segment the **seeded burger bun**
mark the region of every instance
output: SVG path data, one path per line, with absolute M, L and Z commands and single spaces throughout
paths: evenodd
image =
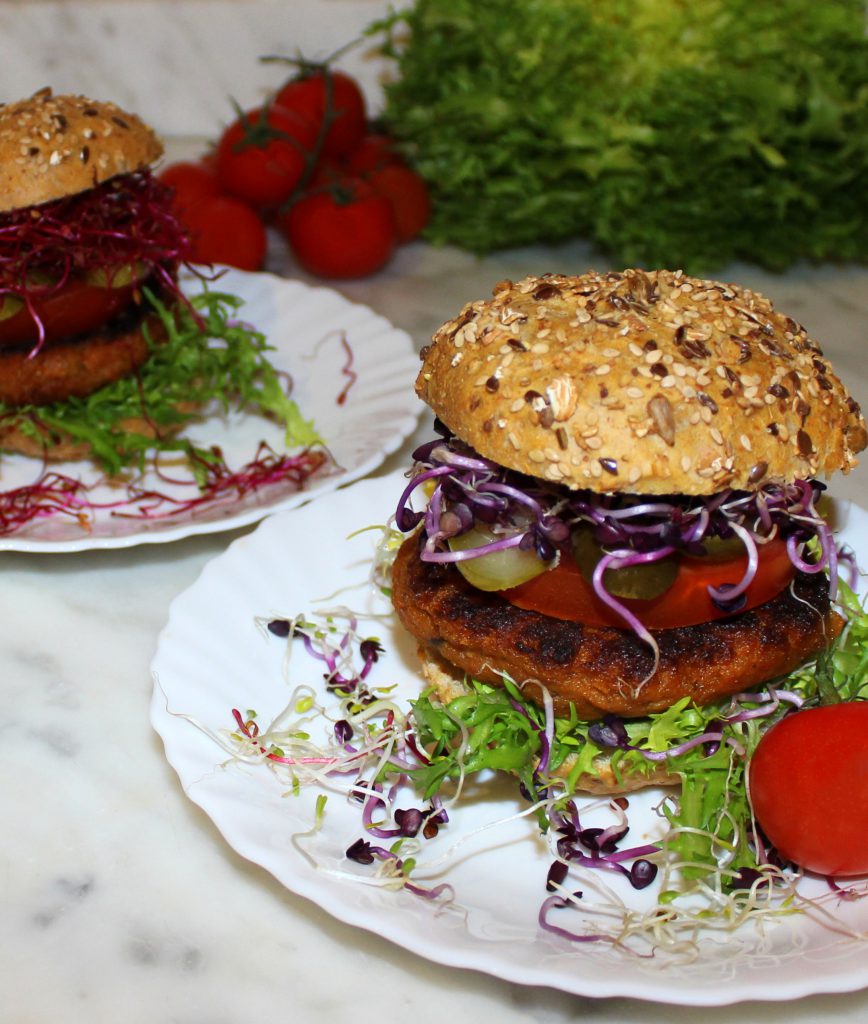
M 777 311 L 769 300 L 749 289 L 688 277 L 681 272 L 629 270 L 622 273 L 588 273 L 580 276 L 546 275 L 499 283 L 491 299 L 473 302 L 438 330 L 426 351 L 415 389 L 447 427 L 483 455 L 508 468 L 572 488 L 614 493 L 709 495 L 727 488 L 742 489 L 851 471 L 868 438 L 860 410 L 803 327 Z
M 109 102 L 94 101 L 82 96 L 62 95 L 54 96 L 48 88 L 26 99 L 0 107 L 0 212 L 6 212 L 55 200 L 87 190 L 113 177 L 149 167 L 163 154 L 163 147 L 154 132 L 138 117 Z

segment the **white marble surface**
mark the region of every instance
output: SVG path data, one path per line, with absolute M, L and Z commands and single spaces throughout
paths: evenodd
M 184 795 L 148 722 L 150 663 L 170 603 L 234 537 L 234 533 L 124 551 L 53 556 L 0 553 L 0 695 L 0 1023 L 234 1024 L 243 1020 L 358 1022 L 381 1016 L 425 1024 L 488 1020 L 558 1024 L 569 1021 L 694 1024 L 697 1011 L 624 999 L 585 999 L 432 965 L 380 939 L 336 922 L 230 851 L 210 822 Z M 16 3 L 0 2 L 0 99 L 12 99 L 51 81 L 59 88 L 113 96 L 139 109 L 164 132 L 209 134 L 229 91 L 252 97 L 262 81 L 251 72 L 236 79 L 229 59 L 213 60 L 214 53 L 255 55 L 301 39 L 327 49 L 332 17 L 352 31 L 386 5 L 368 0 L 291 0 L 285 3 L 154 2 Z M 506 252 L 482 261 L 457 251 L 407 246 L 380 275 L 340 287 L 350 298 L 371 305 L 424 344 L 432 329 L 469 298 L 485 295 L 499 278 L 549 270 L 573 272 L 604 264 L 580 244 Z M 868 405 L 868 270 L 849 266 L 802 267 L 778 277 L 748 266 L 732 266 L 719 275 L 763 290 L 818 338 L 858 398 Z M 756 1003 L 700 1011 L 706 1024 L 860 1022 L 868 1016 L 868 992 L 768 1005 Z M 868 505 L 868 466 L 836 484 L 836 492 Z M 211 74 L 208 81 L 184 75 L 183 62 Z M 276 39 L 277 15 L 296 31 Z M 291 261 L 276 252 L 277 268 L 295 275 Z M 187 152 L 191 145 L 178 141 L 169 152 Z
M 97 99 L 110 99 L 137 112 L 163 134 L 211 134 L 233 117 L 230 96 L 244 108 L 257 104 L 291 73 L 283 66 L 260 64 L 259 57 L 275 54 L 321 61 L 340 47 L 359 40 L 364 29 L 394 5 L 384 0 L 0 0 L 0 103 L 16 100 L 48 84 L 58 92 L 81 93 Z M 361 80 L 372 109 L 380 107 L 380 81 L 391 69 L 373 55 L 370 40 L 362 40 L 341 56 L 339 67 Z

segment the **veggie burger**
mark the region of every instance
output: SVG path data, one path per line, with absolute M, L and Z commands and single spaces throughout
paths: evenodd
M 187 239 L 169 208 L 170 192 L 152 178 L 149 168 L 162 154 L 162 145 L 147 124 L 113 104 L 75 96 L 55 96 L 48 88 L 21 102 L 0 106 L 0 412 L 0 448 L 53 459 L 90 455 L 90 443 L 41 423 L 40 408 L 86 397 L 117 380 L 135 373 L 165 336 L 165 325 L 154 309 L 153 299 L 171 306 L 179 296 L 175 274 L 187 251 Z M 161 428 L 145 412 L 123 421 L 123 429 L 153 434 Z
M 497 285 L 491 299 L 472 302 L 438 330 L 426 350 L 415 389 L 436 413 L 438 437 L 417 450 L 411 479 L 399 501 L 395 525 L 406 534 L 392 566 L 392 596 L 399 618 L 417 641 L 424 674 L 445 704 L 463 692 L 471 679 L 497 686 L 510 679 L 528 700 L 586 720 L 619 721 L 662 712 L 684 698 L 701 707 L 783 677 L 830 647 L 845 623 L 834 607 L 839 554 L 822 512 L 823 477 L 852 469 L 868 438 L 860 410 L 806 330 L 754 291 L 673 272 L 632 270 L 571 276 L 550 274 Z M 611 792 L 674 780 L 663 765 L 632 779 L 616 776 L 603 756 L 577 788 Z

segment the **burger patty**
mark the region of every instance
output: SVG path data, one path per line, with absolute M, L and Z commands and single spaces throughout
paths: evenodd
M 524 687 L 528 697 L 534 699 L 534 682 L 546 688 L 554 699 L 557 713 L 564 714 L 571 703 L 582 718 L 591 719 L 610 713 L 630 718 L 664 710 L 686 695 L 701 706 L 786 674 L 828 646 L 843 628 L 843 620 L 831 610 L 826 574 L 797 574 L 791 587 L 772 600 L 748 612 L 707 623 L 652 632 L 661 656 L 655 673 L 653 652 L 631 631 L 587 626 L 515 607 L 499 595 L 477 590 L 452 566 L 421 561 L 419 554 L 422 535 L 410 537 L 400 547 L 392 572 L 392 601 L 403 624 L 423 647 L 476 679 L 498 685 L 504 673 Z
M 98 332 L 82 338 L 72 338 L 46 347 L 32 358 L 27 350 L 0 350 L 0 402 L 13 408 L 29 405 L 44 405 L 74 397 L 83 397 L 133 372 L 146 361 L 150 353 L 150 344 L 165 341 L 166 333 L 162 320 L 154 313 L 139 313 L 138 308 L 131 315 L 125 314 Z M 151 343 L 145 337 L 145 326 Z

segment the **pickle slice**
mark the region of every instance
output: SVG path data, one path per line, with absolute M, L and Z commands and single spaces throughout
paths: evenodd
M 678 556 L 670 556 L 658 561 L 615 569 L 608 569 L 603 576 L 603 583 L 606 590 L 612 597 L 642 600 L 651 600 L 659 597 L 671 587 L 677 577 L 679 561 Z M 595 568 L 605 552 L 594 538 L 590 530 L 584 529 L 575 532 L 573 536 L 573 555 L 585 581 L 591 582 Z
M 455 566 L 468 582 L 482 591 L 499 591 L 517 586 L 541 574 L 548 567 L 533 550 L 527 551 L 513 547 L 499 551 L 456 562 Z M 463 551 L 489 544 L 499 539 L 499 535 L 485 527 L 477 525 L 467 532 L 449 540 L 449 548 L 454 551 Z
M 19 312 L 24 304 L 22 300 L 16 296 L 8 294 L 0 297 L 0 321 L 10 318 Z
M 88 271 L 86 277 L 88 284 L 102 288 L 121 288 L 143 279 L 147 273 L 147 268 L 145 264 L 140 262 L 135 262 L 131 264 L 123 264 L 110 268 L 96 268 Z

